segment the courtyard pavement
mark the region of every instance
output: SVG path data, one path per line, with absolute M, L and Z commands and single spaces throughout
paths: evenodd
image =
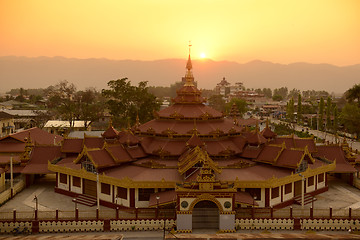
M 62 211 L 73 211 L 75 206 L 71 197 L 60 194 L 54 192 L 55 178 L 53 175 L 47 175 L 28 188 L 25 189 L 10 200 L 0 207 L 0 214 L 11 211 L 15 209 L 19 212 L 23 211 L 27 212 L 35 210 L 35 204 L 34 195 L 38 197 L 39 211 L 55 210 L 58 209 Z M 360 235 L 354 234 L 350 234 L 347 232 L 328 232 L 284 231 L 269 231 L 253 230 L 239 231 L 235 234 L 217 234 L 215 230 L 199 230 L 194 230 L 192 234 L 176 234 L 177 237 L 185 239 L 194 239 L 198 238 L 205 239 L 219 239 L 223 238 L 232 239 L 264 239 L 268 238 L 275 239 L 333 239 L 360 239 Z M 320 208 L 325 209 L 331 207 L 334 209 L 346 209 L 350 207 L 354 209 L 360 209 L 360 190 L 349 185 L 343 181 L 330 176 L 328 179 L 329 187 L 329 191 L 316 196 L 316 200 L 314 203 L 314 209 Z M 0 235 L 0 240 L 5 239 L 62 239 L 66 240 L 75 239 L 107 239 L 111 240 L 116 239 L 134 239 L 163 239 L 163 231 L 148 231 L 138 232 L 130 231 L 128 232 L 114 232 L 106 233 L 102 232 L 96 233 L 69 233 L 41 234 L 28 236 L 6 237 Z M 84 205 L 76 204 L 80 211 L 95 211 L 96 207 L 89 207 Z M 114 210 L 101 205 L 100 210 Z M 307 204 L 304 209 L 309 209 L 312 204 Z M 292 205 L 293 209 L 302 207 L 298 205 Z M 170 238 L 171 234 L 166 236 Z

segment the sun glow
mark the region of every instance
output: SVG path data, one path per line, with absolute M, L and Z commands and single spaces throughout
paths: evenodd
M 206 54 L 202 52 L 200 55 L 200 58 L 206 58 Z

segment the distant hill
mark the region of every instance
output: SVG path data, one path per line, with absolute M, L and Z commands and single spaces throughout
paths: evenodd
M 88 87 L 94 87 L 100 90 L 107 87 L 107 82 L 114 79 L 128 77 L 134 84 L 140 81 L 148 81 L 150 86 L 168 86 L 176 81 L 180 81 L 185 72 L 186 59 L 170 59 L 151 61 L 92 59 L 79 59 L 59 57 L 40 57 L 34 58 L 8 56 L 0 58 L 0 93 L 15 88 L 44 88 L 57 83 L 61 80 L 67 80 L 73 83 L 80 89 L 84 89 Z M 230 83 L 241 82 L 248 88 L 260 88 L 269 87 L 273 89 L 285 86 L 289 89 L 296 88 L 302 90 L 314 89 L 338 93 L 344 92 L 355 84 L 360 83 L 360 64 L 342 67 L 326 64 L 293 63 L 287 65 L 261 61 L 257 60 L 243 64 L 225 61 L 199 60 L 193 60 L 193 74 L 200 88 L 213 89 L 224 76 Z

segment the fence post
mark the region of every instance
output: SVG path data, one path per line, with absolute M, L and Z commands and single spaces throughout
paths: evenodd
M 75 220 L 78 220 L 79 215 L 79 211 L 77 207 L 75 210 Z
M 99 217 L 99 208 L 97 208 L 96 211 L 96 218 L 98 221 Z
M 38 220 L 38 210 L 36 209 L 34 210 L 35 214 L 35 220 Z
M 58 221 L 59 217 L 59 211 L 60 210 L 56 209 L 56 221 Z
M 16 219 L 16 209 L 13 209 L 13 220 L 15 223 Z
M 332 216 L 332 207 L 330 207 L 329 210 L 329 217 L 331 220 Z
M 290 210 L 290 217 L 292 220 L 293 216 L 293 209 L 291 205 Z
M 271 219 L 273 219 L 273 207 L 271 205 L 270 211 Z
M 255 210 L 253 205 L 252 209 L 252 213 L 251 214 L 253 220 L 255 217 Z
M 118 221 L 119 217 L 119 207 L 116 207 L 116 218 Z
M 353 218 L 352 217 L 352 210 L 353 209 L 349 208 L 349 219 Z
M 313 209 L 314 208 L 310 207 L 310 219 L 313 219 Z

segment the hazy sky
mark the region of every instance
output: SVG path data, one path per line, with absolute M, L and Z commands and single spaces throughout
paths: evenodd
M 257 59 L 285 64 L 294 62 L 327 63 L 343 66 L 360 63 L 360 0 L 112 0 L 101 1 L 87 0 L 0 0 L 0 56 L 16 55 L 33 57 L 40 56 L 61 56 L 79 58 L 98 58 L 152 60 L 170 58 L 186 58 L 188 41 L 192 41 L 192 58 L 199 58 L 201 53 L 214 60 L 228 60 L 243 63 Z

